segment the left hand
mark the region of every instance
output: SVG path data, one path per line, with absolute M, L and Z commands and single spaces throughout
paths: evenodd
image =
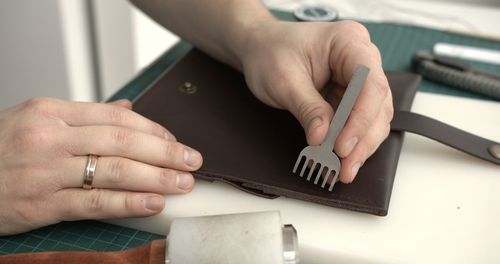
M 277 21 L 273 20 L 262 24 L 249 34 L 245 46 L 239 54 L 243 72 L 250 89 L 260 100 L 274 107 L 287 109 L 297 118 L 304 128 L 308 143 L 312 145 L 319 145 L 324 140 L 334 113 L 332 106 L 337 105 L 357 65 L 364 64 L 370 68 L 369 76 L 345 126 L 337 139 L 334 147 L 335 151 L 341 158 L 342 166 L 339 179 L 346 184 L 352 182 L 360 168 L 367 158 L 371 156 L 388 135 L 393 114 L 392 98 L 388 83 L 382 68 L 380 54 L 377 48 L 370 40 L 369 34 L 365 27 L 358 23 L 351 21 L 320 23 L 311 22 L 303 23 Z M 327 96 L 329 103 L 321 96 L 320 91 L 331 80 L 338 86 Z

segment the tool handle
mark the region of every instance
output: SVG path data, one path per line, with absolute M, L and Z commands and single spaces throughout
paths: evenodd
M 358 65 L 356 68 L 338 107 L 331 122 L 327 135 L 324 141 L 321 146 L 329 149 L 329 150 L 333 148 L 334 143 L 338 135 L 343 128 L 350 114 L 360 92 L 363 87 L 366 80 L 368 76 L 370 69 L 363 65 Z
M 440 65 L 430 61 L 422 61 L 416 70 L 425 77 L 424 78 L 451 86 L 488 96 L 496 99 L 500 99 L 500 81 L 485 75 L 479 75 L 479 74 L 466 71 L 462 71 Z

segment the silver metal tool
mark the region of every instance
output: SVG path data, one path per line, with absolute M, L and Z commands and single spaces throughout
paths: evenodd
M 326 137 L 323 143 L 318 146 L 306 146 L 300 153 L 293 169 L 293 173 L 296 173 L 300 162 L 305 157 L 300 174 L 302 178 L 306 169 L 310 163 L 312 163 L 306 180 L 309 181 L 319 165 L 315 178 L 314 184 L 317 184 L 323 172 L 325 172 L 321 187 L 324 188 L 331 175 L 334 175 L 328 190 L 332 191 L 333 187 L 337 181 L 340 173 L 341 165 L 338 156 L 332 151 L 336 138 L 344 126 L 356 100 L 367 78 L 369 72 L 369 68 L 363 65 L 358 65 L 351 79 L 340 103 L 332 120 Z

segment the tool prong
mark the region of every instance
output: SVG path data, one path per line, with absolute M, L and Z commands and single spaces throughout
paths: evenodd
M 327 173 L 326 173 L 322 183 L 321 186 L 323 188 L 324 188 L 329 178 L 332 171 L 328 168 L 330 167 L 327 167 Z
M 319 179 L 321 176 L 322 172 L 325 167 L 326 166 L 321 165 L 321 166 L 316 175 L 314 182 L 314 184 L 317 184 L 319 180 Z
M 319 162 L 314 162 L 313 160 L 313 164 L 310 168 L 309 175 L 308 173 L 307 181 L 310 181 L 312 175 L 314 171 L 316 166 L 318 163 Z
M 307 165 L 309 161 L 306 156 L 306 159 L 303 165 L 300 173 L 300 177 L 303 177 L 305 171 L 307 167 Z
M 292 172 L 295 173 L 296 173 L 298 167 L 300 163 L 300 162 L 304 155 L 299 155 L 299 157 L 297 159 Z
M 335 171 L 334 172 L 335 172 L 335 175 L 331 182 L 328 190 L 331 191 L 332 191 L 332 190 L 334 186 L 337 181 L 339 175 L 340 174 Z

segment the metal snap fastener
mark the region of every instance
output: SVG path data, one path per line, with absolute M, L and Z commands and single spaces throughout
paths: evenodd
M 197 86 L 194 85 L 190 82 L 185 82 L 185 83 L 180 86 L 179 86 L 178 90 L 183 93 L 188 94 L 194 94 L 197 90 Z
M 496 158 L 499 159 L 500 159 L 500 145 L 494 144 L 496 145 L 491 145 L 488 149 L 491 155 Z
M 337 20 L 339 16 L 337 10 L 332 7 L 324 5 L 316 5 L 306 4 L 294 10 L 294 16 L 300 21 L 323 21 L 325 22 Z

